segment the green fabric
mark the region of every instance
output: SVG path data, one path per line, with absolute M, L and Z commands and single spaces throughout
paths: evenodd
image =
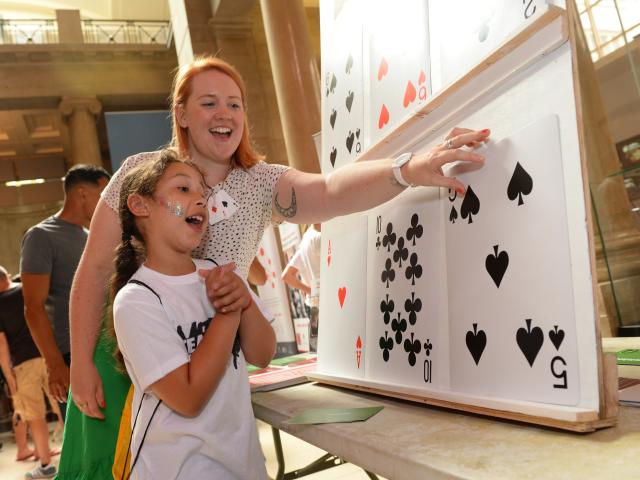
M 72 392 L 69 396 L 61 456 L 56 479 L 61 480 L 113 480 L 112 467 L 122 411 L 131 382 L 127 375 L 116 369 L 116 362 L 112 354 L 115 341 L 103 332 L 98 342 L 94 356 L 94 361 L 103 383 L 106 407 L 103 411 L 106 420 L 100 420 L 88 417 L 81 413 L 72 401 Z

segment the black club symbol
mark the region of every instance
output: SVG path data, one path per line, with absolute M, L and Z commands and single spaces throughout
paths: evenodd
M 389 351 L 393 349 L 393 339 L 388 337 L 388 333 L 389 332 L 385 331 L 385 335 L 384 337 L 380 337 L 379 342 L 380 347 L 383 351 L 383 358 L 386 363 L 389 359 Z
M 416 253 L 412 253 L 410 259 L 410 265 L 406 267 L 405 275 L 408 280 L 411 279 L 413 285 L 415 285 L 415 279 L 421 277 L 422 273 L 422 266 L 418 264 L 418 258 Z
M 389 295 L 386 293 L 386 301 L 382 299 L 380 306 L 380 310 L 383 314 L 383 319 L 385 324 L 389 323 L 391 314 L 394 310 L 395 306 L 393 299 L 389 299 Z
M 386 288 L 390 287 L 389 286 L 389 282 L 393 282 L 395 279 L 395 271 L 392 267 L 392 263 L 390 258 L 387 258 L 385 263 L 385 267 L 381 275 L 381 277 L 382 283 L 386 283 Z
M 397 319 L 394 318 L 391 323 L 391 327 L 395 334 L 395 340 L 398 345 L 402 342 L 403 333 L 407 330 L 407 322 L 405 319 L 401 319 L 401 314 L 399 311 L 397 314 Z
M 412 245 L 415 246 L 416 244 L 416 239 L 419 239 L 423 234 L 423 226 L 419 224 L 419 219 L 418 214 L 413 214 L 410 221 L 411 225 L 407 230 L 406 235 L 407 240 L 413 242 Z
M 381 245 L 380 237 L 378 235 L 377 240 L 375 244 L 377 250 L 379 250 L 379 249 Z
M 391 222 L 389 222 L 386 228 L 386 233 L 383 237 L 383 242 L 382 240 L 383 247 L 387 247 L 387 252 L 390 252 L 392 244 L 393 246 L 396 242 L 396 235 L 393 231 L 393 226 Z
M 402 265 L 402 261 L 408 259 L 408 249 L 404 247 L 404 238 L 399 236 L 397 243 L 397 248 L 393 254 L 393 260 L 398 263 L 398 265 L 401 269 Z
M 404 309 L 408 314 L 409 323 L 413 326 L 416 322 L 417 316 L 417 312 L 420 312 L 422 307 L 422 303 L 420 298 L 415 298 L 415 292 L 411 292 L 411 299 L 405 299 Z
M 416 362 L 416 355 L 419 354 L 422 348 L 421 342 L 417 339 L 414 340 L 414 333 L 411 333 L 411 339 L 405 339 L 404 344 L 404 349 L 408 354 L 408 361 L 410 366 L 414 366 Z
M 426 342 L 423 346 L 427 357 L 429 356 L 431 351 L 433 348 L 433 346 L 429 339 L 428 338 Z

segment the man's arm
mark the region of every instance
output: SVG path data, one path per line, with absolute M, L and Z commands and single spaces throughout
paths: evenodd
M 49 387 L 51 395 L 59 402 L 66 402 L 69 384 L 69 370 L 57 346 L 50 320 L 45 308 L 45 303 L 48 296 L 50 284 L 50 274 L 21 273 L 21 277 L 25 307 L 25 318 L 34 341 L 45 361 L 49 375 Z
M 10 393 L 13 395 L 17 392 L 17 384 L 14 372 L 13 371 L 10 357 L 10 353 L 8 343 L 6 336 L 4 332 L 0 332 L 0 367 L 8 383 Z

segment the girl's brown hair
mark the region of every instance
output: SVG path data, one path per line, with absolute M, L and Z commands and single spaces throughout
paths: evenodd
M 127 203 L 129 196 L 136 194 L 146 197 L 151 197 L 154 193 L 160 180 L 169 166 L 174 163 L 182 162 L 191 166 L 202 176 L 200 169 L 190 161 L 181 160 L 180 156 L 173 149 L 166 149 L 161 151 L 157 157 L 131 170 L 124 178 L 119 193 L 118 211 L 122 233 L 122 241 L 117 247 L 114 262 L 114 272 L 109 283 L 109 297 L 111 306 L 109 310 L 109 332 L 115 340 L 116 336 L 113 321 L 112 305 L 115 297 L 122 287 L 124 287 L 143 262 L 145 255 L 145 244 L 144 239 L 136 223 L 136 216 L 130 211 Z M 122 356 L 116 342 L 114 355 L 123 368 Z
M 229 76 L 240 89 L 243 106 L 246 112 L 246 89 L 243 79 L 236 69 L 226 62 L 218 58 L 209 56 L 202 56 L 197 58 L 189 64 L 178 69 L 174 78 L 171 101 L 173 127 L 172 140 L 172 146 L 185 158 L 189 157 L 188 129 L 181 127 L 178 121 L 178 106 L 184 107 L 192 91 L 192 79 L 200 73 L 212 70 L 216 70 Z M 255 151 L 250 141 L 248 120 L 245 112 L 243 133 L 238 147 L 231 160 L 238 166 L 247 169 L 265 158 Z

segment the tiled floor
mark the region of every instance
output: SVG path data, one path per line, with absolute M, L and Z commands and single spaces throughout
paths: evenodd
M 305 466 L 325 453 L 325 452 L 283 432 L 281 436 L 286 464 L 286 472 Z M 2 433 L 0 437 L 3 446 L 0 452 L 0 480 L 22 480 L 26 472 L 33 468 L 36 462 L 15 462 L 16 446 L 10 433 Z M 310 480 L 365 480 L 369 478 L 363 470 L 351 464 L 345 464 L 303 478 Z M 277 469 L 277 464 L 270 425 L 258 421 L 259 434 L 267 462 L 267 469 L 270 476 L 275 476 Z M 59 456 L 55 456 L 52 461 L 57 465 Z M 53 442 L 52 447 L 59 446 Z M 52 429 L 55 424 L 50 424 Z

